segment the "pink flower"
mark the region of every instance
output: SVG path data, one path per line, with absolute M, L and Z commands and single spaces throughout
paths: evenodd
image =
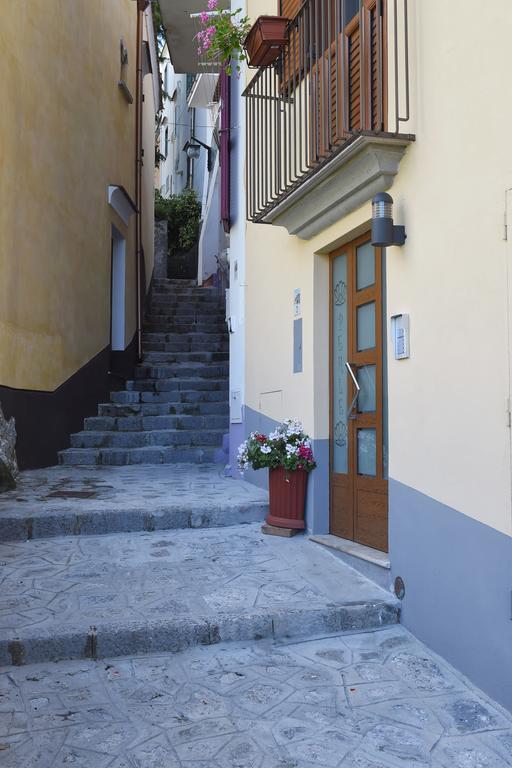
M 206 11 L 202 11 L 200 14 L 200 20 L 203 25 L 207 24 L 209 20 L 209 16 L 207 12 Z
M 311 448 L 308 447 L 303 444 L 302 444 L 300 445 L 299 445 L 297 453 L 300 458 L 306 461 L 312 461 L 313 459 L 313 454 Z
M 217 0 L 208 0 L 208 9 L 211 11 L 215 10 L 217 7 Z

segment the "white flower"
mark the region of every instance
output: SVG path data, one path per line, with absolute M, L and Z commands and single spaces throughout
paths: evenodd
M 299 420 L 294 418 L 295 419 L 288 419 L 283 422 L 283 425 L 286 436 L 289 437 L 296 435 L 299 435 L 303 433 L 303 425 Z
M 286 447 L 286 452 L 288 456 L 289 457 L 293 455 L 296 455 L 297 451 L 297 446 L 295 446 L 291 444 L 287 444 Z
M 263 454 L 267 454 L 271 453 L 272 449 L 271 447 L 265 444 L 262 444 L 261 447 L 261 451 Z
M 279 428 L 277 428 L 277 429 L 269 434 L 268 438 L 270 441 L 279 440 L 281 436 L 281 431 L 280 433 Z

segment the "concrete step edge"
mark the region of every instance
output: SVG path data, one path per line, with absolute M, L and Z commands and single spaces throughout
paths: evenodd
M 253 610 L 246 614 L 224 614 L 217 617 L 209 616 L 136 622 L 129 620 L 125 626 L 122 622 L 111 623 L 97 622 L 93 626 L 29 628 L 25 633 L 0 633 L 0 664 L 4 666 L 86 658 L 107 658 L 157 652 L 177 652 L 196 645 L 206 645 L 232 641 L 246 641 L 258 639 L 305 639 L 323 635 L 379 629 L 399 622 L 399 607 L 391 600 L 312 608 Z
M 86 511 L 74 512 L 68 509 L 29 517 L 5 516 L 0 519 L 0 541 L 18 541 L 80 535 L 101 535 L 115 533 L 150 532 L 161 530 L 212 528 L 220 528 L 255 522 L 263 521 L 268 511 L 268 504 L 264 502 L 253 502 L 246 504 L 227 504 L 206 506 L 199 504 L 187 504 L 171 503 L 155 512 L 149 512 L 139 507 L 105 510 L 104 506 L 95 508 L 93 500 Z

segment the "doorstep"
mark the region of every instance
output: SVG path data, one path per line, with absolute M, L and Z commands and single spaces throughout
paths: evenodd
M 317 543 L 332 550 L 332 552 L 346 563 L 360 572 L 386 590 L 391 590 L 391 577 L 390 572 L 391 566 L 389 554 L 369 547 L 350 540 L 344 539 L 331 534 L 313 535 L 309 536 L 310 541 Z

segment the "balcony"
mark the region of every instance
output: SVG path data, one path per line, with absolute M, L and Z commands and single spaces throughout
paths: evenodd
M 404 152 L 415 136 L 401 131 L 402 125 L 410 120 L 408 30 L 407 0 L 305 0 L 288 26 L 286 46 L 273 66 L 260 69 L 245 90 L 247 122 L 247 217 L 254 222 L 273 223 L 286 226 L 289 232 L 307 239 L 370 199 L 377 192 L 390 188 Z

